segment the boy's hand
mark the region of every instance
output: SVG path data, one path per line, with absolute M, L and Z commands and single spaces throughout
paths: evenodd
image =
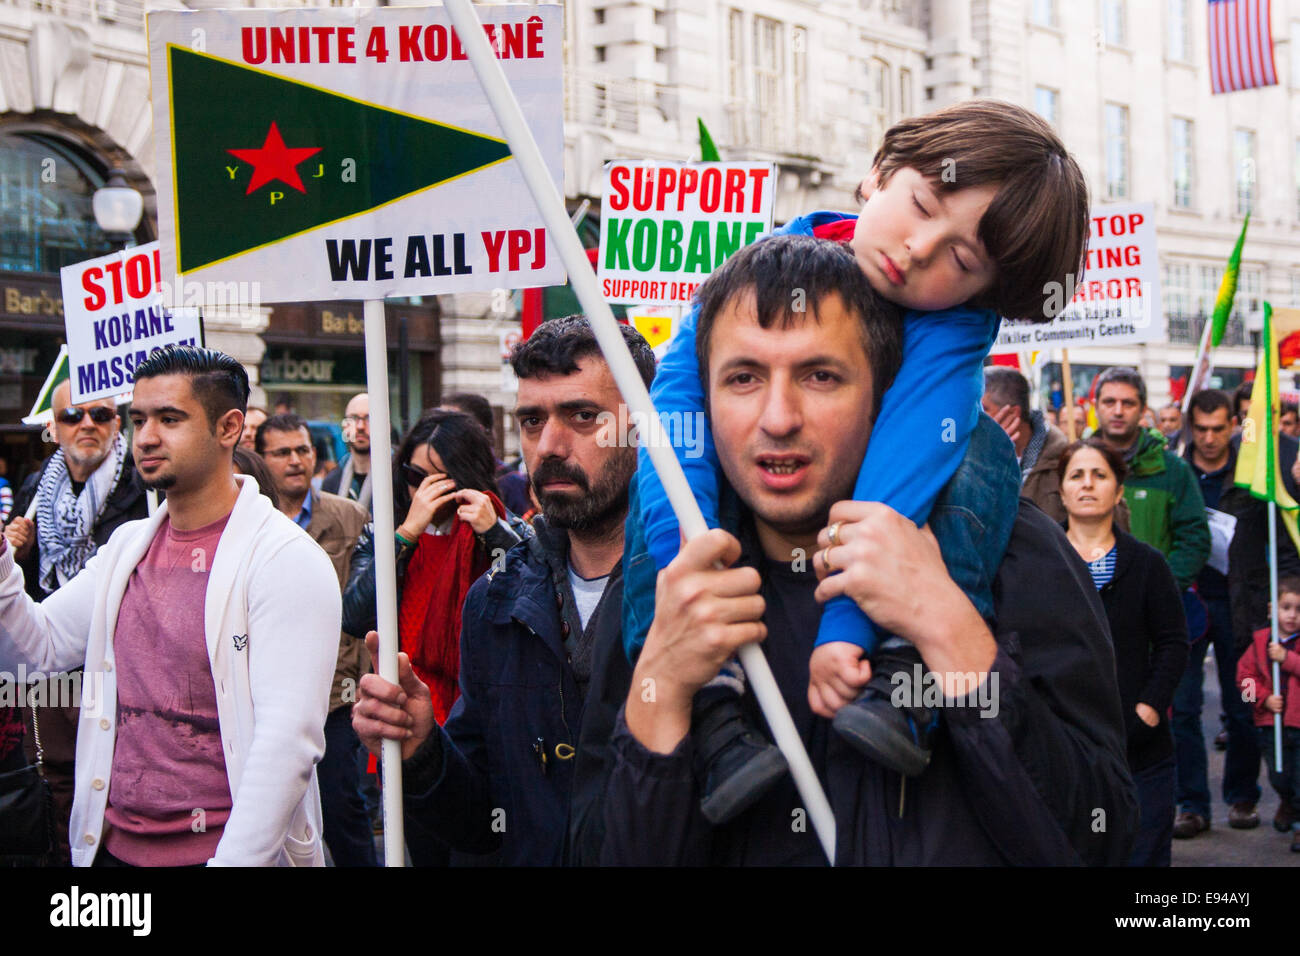
M 809 703 L 814 713 L 829 720 L 843 706 L 856 698 L 861 689 L 871 678 L 871 667 L 861 648 L 851 643 L 839 641 L 826 643 L 815 648 L 810 659 Z
M 1267 654 L 1270 661 L 1281 663 L 1285 660 L 1287 653 L 1286 649 L 1279 643 L 1270 642 L 1267 646 Z
M 1157 711 L 1149 705 L 1144 703 L 1138 703 L 1135 708 L 1137 715 L 1141 721 L 1150 727 L 1156 727 L 1159 722 L 1159 715 Z
M 1264 703 L 1265 709 L 1272 713 L 1277 714 L 1282 713 L 1283 705 L 1283 700 L 1281 696 L 1275 694 L 1267 697 Z

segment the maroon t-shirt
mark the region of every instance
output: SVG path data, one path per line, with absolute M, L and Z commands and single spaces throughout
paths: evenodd
M 218 721 L 215 688 L 205 641 L 204 608 L 210 567 L 228 517 L 193 531 L 178 531 L 165 519 L 144 557 L 131 574 L 121 605 L 114 634 L 118 721 L 106 817 L 105 850 L 124 861 L 137 866 L 180 866 L 204 863 L 213 855 L 232 805 Z

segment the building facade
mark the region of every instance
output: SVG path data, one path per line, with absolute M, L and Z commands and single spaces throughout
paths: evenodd
M 1215 97 L 1210 93 L 1205 3 L 1194 0 L 859 0 L 724 0 L 689 4 L 668 0 L 583 0 L 566 5 L 566 189 L 571 199 L 599 198 L 602 163 L 613 158 L 697 158 L 696 117 L 706 122 L 724 158 L 767 158 L 780 164 L 777 220 L 818 208 L 847 210 L 886 127 L 899 118 L 977 96 L 999 97 L 1033 108 L 1054 124 L 1086 174 L 1094 201 L 1154 202 L 1168 340 L 1140 346 L 1070 350 L 1077 391 L 1085 391 L 1095 371 L 1110 364 L 1134 364 L 1147 376 L 1152 406 L 1165 402 L 1188 373 L 1225 264 L 1248 208 L 1253 213 L 1233 320 L 1216 358 L 1216 384 L 1233 388 L 1257 361 L 1249 321 L 1266 299 L 1276 306 L 1300 306 L 1300 10 L 1299 0 L 1272 3 L 1279 86 Z M 1060 367 L 1047 366 L 1040 384 L 1044 393 Z
M 1186 0 L 573 0 L 565 3 L 565 193 L 572 210 L 589 201 L 588 220 L 598 222 L 602 166 L 615 158 L 698 158 L 697 117 L 707 124 L 724 158 L 765 159 L 778 164 L 777 220 L 818 208 L 847 210 L 886 128 L 898 119 L 974 96 L 997 96 L 1034 108 L 1055 125 L 1087 174 L 1094 201 L 1150 201 L 1155 207 L 1168 340 L 1141 346 L 1070 350 L 1078 392 L 1102 365 L 1135 364 L 1147 375 L 1153 405 L 1164 401 L 1189 367 L 1226 259 L 1247 210 L 1252 212 L 1236 313 L 1217 359 L 1220 384 L 1233 387 L 1256 362 L 1249 319 L 1263 301 L 1300 307 L 1300 0 L 1273 2 L 1275 53 L 1281 83 L 1268 89 L 1212 97 L 1207 60 L 1205 3 Z M 32 442 L 14 423 L 25 412 L 63 336 L 57 268 L 112 248 L 94 224 L 89 198 L 116 166 L 146 198 L 137 242 L 155 237 L 154 148 L 140 0 L 0 0 L 0 441 Z M 204 324 L 208 341 L 246 362 L 263 403 L 288 395 L 308 416 L 333 418 L 359 383 L 358 303 L 290 304 L 212 312 Z M 398 364 L 405 364 L 408 419 L 445 391 L 479 391 L 507 411 L 514 401 L 502 369 L 502 343 L 519 322 L 520 296 L 480 293 L 390 303 L 390 335 L 405 317 L 408 351 L 392 353 L 392 396 L 402 396 Z M 505 415 L 504 452 L 517 451 L 516 428 Z M 236 0 L 197 0 L 189 6 L 231 6 Z M 1058 369 L 1044 370 L 1043 391 Z

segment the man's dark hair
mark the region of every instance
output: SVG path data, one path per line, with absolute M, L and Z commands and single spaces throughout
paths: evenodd
M 1086 448 L 1092 449 L 1100 453 L 1115 476 L 1118 485 L 1122 485 L 1128 473 L 1128 467 L 1121 453 L 1114 451 L 1102 439 L 1094 438 L 1076 440 L 1067 446 L 1061 454 L 1058 465 L 1058 480 L 1063 481 L 1067 472 L 1071 460 L 1076 453 Z
M 1028 380 L 1017 370 L 1004 366 L 985 366 L 985 394 L 994 403 L 1000 406 L 1016 406 L 1020 411 L 1020 420 L 1028 425 L 1030 420 L 1030 386 Z
M 279 511 L 279 496 L 274 484 L 274 480 L 264 460 L 260 454 L 250 451 L 243 446 L 237 444 L 234 449 L 233 456 L 233 466 L 241 474 L 251 476 L 257 483 L 260 493 L 268 497 L 275 509 Z
M 433 409 L 426 412 L 411 428 L 403 439 L 394 457 L 393 478 L 395 519 L 400 525 L 410 507 L 411 497 L 402 466 L 410 463 L 415 452 L 421 445 L 432 446 L 445 468 L 447 477 L 454 481 L 458 489 L 470 489 L 498 494 L 495 477 L 496 461 L 489 437 L 472 417 L 462 412 Z
M 897 374 L 902 358 L 902 325 L 898 309 L 875 293 L 847 245 L 803 235 L 773 236 L 741 249 L 699 287 L 694 298 L 699 308 L 696 331 L 696 348 L 701 378 L 708 393 L 708 364 L 713 326 L 719 313 L 736 298 L 750 291 L 754 292 L 758 325 L 766 330 L 776 324 L 787 329 L 801 319 L 805 310 L 819 322 L 818 307 L 829 296 L 838 295 L 847 310 L 860 319 L 862 340 L 871 370 L 873 398 L 869 414 L 874 423 L 883 395 Z
M 1235 414 L 1239 421 L 1243 421 L 1242 404 L 1251 401 L 1253 392 L 1254 380 L 1241 383 L 1234 392 L 1233 401 Z
M 1189 417 L 1191 424 L 1195 425 L 1195 413 L 1199 411 L 1203 414 L 1210 415 L 1221 409 L 1227 412 L 1227 417 L 1231 420 L 1235 413 L 1233 403 L 1225 392 L 1215 389 L 1204 389 L 1193 394 L 1189 404 Z
M 474 418 L 490 435 L 494 432 L 494 418 L 491 405 L 488 399 L 480 394 L 464 392 L 458 392 L 446 395 L 442 398 L 441 405 L 454 407 Z
M 265 434 L 270 431 L 287 432 L 295 432 L 301 429 L 306 431 L 310 442 L 312 437 L 309 425 L 305 419 L 294 413 L 279 413 L 268 418 L 263 424 L 259 426 L 255 434 L 255 448 L 259 455 L 265 455 Z
M 1279 417 L 1288 413 L 1293 413 L 1300 414 L 1300 407 L 1295 402 L 1287 401 L 1282 401 L 1280 407 Z
M 589 321 L 585 316 L 577 314 L 542 322 L 528 339 L 516 345 L 510 355 L 510 364 L 519 380 L 554 375 L 565 376 L 578 372 L 577 360 L 593 354 L 604 358 Z M 649 386 L 655 375 L 655 358 L 650 346 L 634 327 L 620 324 L 620 330 L 644 383 Z
M 1099 376 L 1096 382 L 1096 394 L 1098 401 L 1101 400 L 1103 387 L 1108 384 L 1124 384 L 1132 387 L 1137 390 L 1140 403 L 1144 408 L 1147 404 L 1147 393 L 1144 380 L 1136 368 L 1117 366 L 1104 370 Z
M 135 382 L 152 377 L 177 374 L 189 377 L 194 396 L 203 406 L 212 430 L 220 417 L 232 409 L 245 413 L 249 394 L 249 382 L 247 373 L 242 364 L 229 355 L 214 349 L 172 345 L 154 352 L 134 369 Z

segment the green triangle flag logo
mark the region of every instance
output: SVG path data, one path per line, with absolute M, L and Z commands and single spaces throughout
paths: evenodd
M 39 392 L 28 416 L 23 419 L 23 424 L 34 425 L 50 424 L 53 420 L 52 394 L 58 385 L 70 378 L 69 372 L 67 344 L 60 347 L 58 355 Z
M 182 274 L 333 222 L 355 216 L 411 194 L 485 168 L 511 156 L 505 141 L 406 114 L 179 46 L 168 45 L 168 65 L 171 100 L 178 268 Z

